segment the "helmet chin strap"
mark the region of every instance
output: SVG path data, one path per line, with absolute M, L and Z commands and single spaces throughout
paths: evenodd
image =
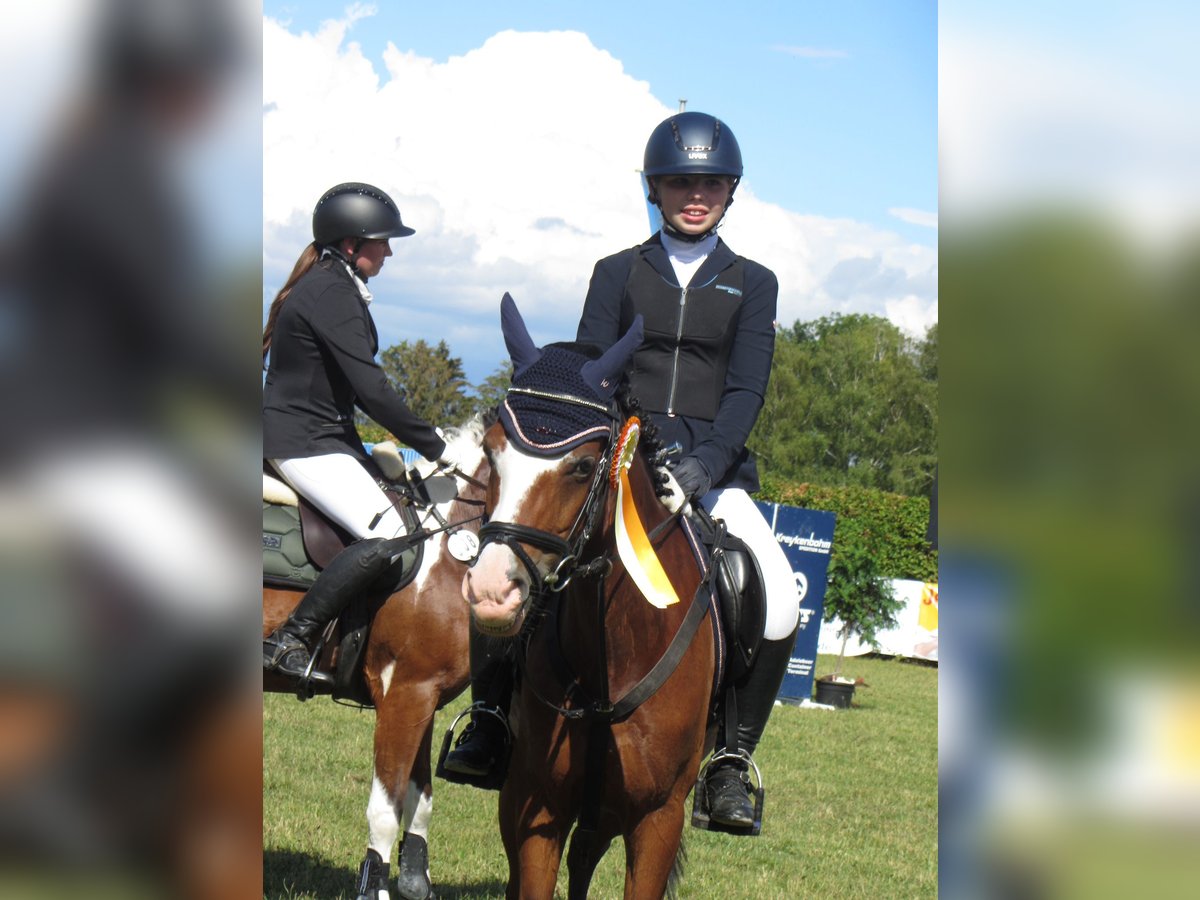
M 349 257 L 338 247 L 334 245 L 324 245 L 329 252 L 348 266 L 351 270 L 364 284 L 369 280 L 368 276 L 364 275 L 356 264 L 358 252 L 365 241 L 363 238 L 356 238 L 353 252 Z
M 696 234 L 681 231 L 671 224 L 664 215 L 662 223 L 662 231 L 666 234 L 677 240 L 688 243 L 698 243 L 717 231 L 720 221 L 712 228 L 702 233 Z
M 355 249 L 353 255 L 348 257 L 339 247 L 331 244 L 323 245 L 325 250 L 330 254 L 345 264 L 356 277 L 365 284 L 370 278 L 363 274 L 355 262 L 357 258 L 358 252 L 362 245 L 364 239 L 358 238 L 355 243 Z

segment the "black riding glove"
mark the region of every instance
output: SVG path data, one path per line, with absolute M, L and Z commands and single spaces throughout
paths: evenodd
M 696 457 L 689 456 L 682 459 L 674 469 L 672 474 L 685 496 L 691 499 L 700 499 L 711 490 L 712 479 L 703 465 Z

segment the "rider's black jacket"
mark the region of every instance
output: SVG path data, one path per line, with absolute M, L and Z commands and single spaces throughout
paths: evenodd
M 263 395 L 263 458 L 300 458 L 332 453 L 348 453 L 360 459 L 368 458 L 353 424 L 354 405 L 428 459 L 438 459 L 446 445 L 431 425 L 414 414 L 389 382 L 375 359 L 379 338 L 368 308 L 343 265 L 328 256 L 312 267 L 297 283 L 281 307 L 272 337 L 270 359 Z
M 633 359 L 630 374 L 632 391 L 652 417 L 666 445 L 679 442 L 682 454 L 697 457 L 712 477 L 713 487 L 734 487 L 752 491 L 759 487 L 757 468 L 745 444 L 764 402 L 774 347 L 778 282 L 773 272 L 759 264 L 736 255 L 720 240 L 685 289 L 680 286 L 658 233 L 643 244 L 602 259 L 595 266 L 578 329 L 577 340 L 608 348 L 628 329 L 636 313 L 645 316 L 646 337 Z

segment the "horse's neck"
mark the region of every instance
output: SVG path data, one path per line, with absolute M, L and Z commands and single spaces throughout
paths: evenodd
M 672 516 L 657 495 L 649 463 L 639 454 L 630 468 L 629 477 L 632 498 L 636 504 L 638 514 L 648 534 L 655 527 Z
M 643 676 L 648 668 L 645 659 L 664 652 L 688 606 L 686 602 L 662 609 L 647 602 L 634 582 L 626 577 L 605 577 L 598 591 L 595 579 L 584 579 L 571 583 L 569 600 L 559 606 L 561 640 L 565 657 L 571 661 L 570 665 L 583 679 L 585 689 L 595 694 L 600 660 L 597 638 L 597 624 L 603 618 L 606 644 L 605 655 L 611 692 L 622 693 Z M 666 534 L 654 534 L 656 528 L 672 516 L 656 495 L 649 465 L 639 456 L 629 470 L 629 494 L 625 502 L 633 502 L 642 525 L 648 535 L 652 535 L 656 553 L 669 572 L 676 573 L 693 565 L 686 538 L 680 529 L 669 529 Z M 606 509 L 606 520 L 592 548 L 596 553 L 607 553 L 613 562 L 617 561 L 615 530 L 615 490 Z M 690 600 L 692 594 L 681 591 L 681 600 Z

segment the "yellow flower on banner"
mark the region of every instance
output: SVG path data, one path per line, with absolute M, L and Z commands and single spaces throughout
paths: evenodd
M 660 609 L 678 603 L 679 599 L 650 542 L 632 499 L 628 473 L 636 449 L 640 427 L 639 420 L 635 416 L 626 423 L 614 451 L 612 467 L 609 474 L 610 483 L 617 491 L 615 522 L 616 543 L 619 557 L 630 576 L 648 602 Z
M 931 632 L 938 631 L 938 583 L 925 583 L 923 586 L 918 621 L 919 627 Z

